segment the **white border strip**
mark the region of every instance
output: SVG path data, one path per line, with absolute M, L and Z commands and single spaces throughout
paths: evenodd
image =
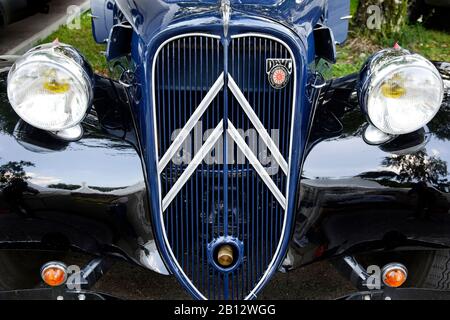
M 185 125 L 176 137 L 173 142 L 164 155 L 160 161 L 158 167 L 158 173 L 161 174 L 166 166 L 177 152 L 194 127 L 198 122 L 211 103 L 223 87 L 224 83 L 224 73 L 222 73 L 213 85 L 199 105 L 194 112 Z
M 221 120 L 217 127 L 214 130 L 203 145 L 189 164 L 186 169 L 169 191 L 164 198 L 162 202 L 162 210 L 165 211 L 173 200 L 190 177 L 194 172 L 198 166 L 208 154 L 222 135 L 223 131 L 223 120 Z
M 264 142 L 271 152 L 277 162 L 280 166 L 285 175 L 288 175 L 288 164 L 283 157 L 277 146 L 271 138 L 266 129 L 252 108 L 244 95 L 230 74 L 228 74 L 228 86 L 234 95 L 244 111 L 247 115 L 253 124 L 255 128 Z
M 234 126 L 228 118 L 228 127 L 227 131 L 249 161 L 255 169 L 261 178 L 278 201 L 283 209 L 286 210 L 286 199 L 283 195 L 267 172 L 258 160 L 257 158 L 248 146 L 245 141 Z

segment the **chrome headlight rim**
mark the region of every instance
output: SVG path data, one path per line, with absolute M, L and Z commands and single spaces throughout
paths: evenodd
M 383 133 L 395 136 L 412 133 L 424 127 L 433 119 L 439 111 L 445 95 L 445 85 L 441 75 L 433 63 L 420 55 L 412 53 L 404 49 L 383 49 L 372 56 L 368 59 L 361 69 L 357 88 L 358 98 L 361 110 L 364 114 L 368 122 Z M 439 95 L 438 100 L 440 103 L 435 109 L 433 113 L 428 117 L 428 121 L 424 123 L 419 123 L 415 126 L 403 131 L 390 131 L 377 124 L 370 115 L 369 104 L 370 98 L 376 89 L 391 75 L 411 68 L 421 69 L 433 75 L 439 84 Z
M 13 109 L 18 114 L 20 118 L 32 126 L 39 129 L 51 132 L 57 132 L 72 128 L 80 124 L 86 116 L 93 103 L 94 95 L 94 73 L 90 65 L 80 52 L 72 46 L 61 43 L 49 43 L 32 48 L 22 56 L 18 58 L 10 69 L 8 75 L 8 82 L 7 91 L 8 97 L 11 102 L 12 90 L 9 85 L 16 73 L 23 68 L 32 68 L 37 65 L 47 65 L 52 68 L 55 68 L 65 73 L 81 87 L 86 96 L 86 107 L 83 108 L 84 110 L 77 118 L 73 119 L 70 123 L 53 128 L 47 126 L 43 126 L 33 121 L 21 112 L 11 103 Z

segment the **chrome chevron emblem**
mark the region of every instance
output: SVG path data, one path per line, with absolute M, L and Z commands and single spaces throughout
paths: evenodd
M 249 161 L 249 162 L 255 169 L 263 181 L 275 197 L 280 204 L 283 209 L 286 210 L 286 199 L 266 171 L 257 158 L 248 146 L 245 141 L 234 126 L 230 120 L 228 120 L 228 127 L 227 131 Z
M 223 119 L 220 122 L 195 156 L 186 169 L 166 195 L 162 202 L 163 211 L 165 211 L 175 197 L 181 189 L 189 179 L 199 165 L 206 156 L 212 149 L 218 140 L 221 136 L 223 132 Z
M 222 73 L 213 85 L 194 112 L 185 125 L 180 131 L 158 164 L 158 172 L 161 174 L 170 161 L 175 155 L 208 108 L 213 100 L 224 86 L 224 74 Z M 271 137 L 240 89 L 229 73 L 228 76 L 228 87 L 251 122 L 265 145 L 270 151 L 285 175 L 288 176 L 288 164 L 282 155 L 278 147 Z M 198 167 L 211 151 L 219 139 L 225 131 L 222 119 L 217 126 L 188 165 L 183 173 L 162 200 L 162 211 L 164 212 Z M 284 210 L 286 209 L 286 198 L 276 185 L 254 153 L 247 144 L 242 136 L 229 119 L 226 119 L 228 127 L 226 131 L 253 167 Z
M 179 149 L 184 141 L 197 123 L 198 123 L 202 116 L 210 105 L 211 103 L 223 87 L 224 85 L 224 74 L 222 73 L 213 85 L 209 92 L 208 92 L 185 125 L 181 130 L 169 148 L 161 159 L 158 165 L 158 171 L 160 175 L 164 169 Z
M 267 131 L 240 89 L 232 77 L 228 74 L 228 86 L 231 91 L 250 120 L 265 144 L 272 153 L 275 159 L 280 166 L 283 171 L 286 176 L 288 172 L 288 165 L 286 161 L 279 150 L 278 147 L 272 139 Z

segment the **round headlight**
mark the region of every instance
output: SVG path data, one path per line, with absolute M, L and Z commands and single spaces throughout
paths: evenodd
M 56 132 L 73 127 L 80 123 L 83 119 L 89 106 L 91 105 L 93 93 L 93 75 L 92 70 L 80 53 L 72 47 L 64 44 L 53 43 L 40 46 L 30 50 L 16 61 L 10 70 L 8 77 L 8 98 L 15 112 L 26 122 L 39 129 Z
M 386 49 L 375 54 L 364 66 L 360 74 L 360 80 L 358 93 L 361 106 L 368 118 L 369 122 L 382 131 L 389 134 L 396 135 L 411 133 L 421 128 L 431 121 L 439 110 L 443 100 L 444 92 L 444 83 L 436 67 L 426 59 L 418 55 L 402 49 Z

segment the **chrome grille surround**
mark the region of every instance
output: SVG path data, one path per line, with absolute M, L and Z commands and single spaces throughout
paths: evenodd
M 165 40 L 155 54 L 152 72 L 154 120 L 158 166 L 158 179 L 161 211 L 160 216 L 165 244 L 184 281 L 198 298 L 227 299 L 253 299 L 261 288 L 263 281 L 274 267 L 276 257 L 282 253 L 281 240 L 286 236 L 286 225 L 290 167 L 289 155 L 292 151 L 292 133 L 296 95 L 297 71 L 295 57 L 289 47 L 279 39 L 263 34 L 245 34 L 233 36 L 226 56 L 219 36 L 192 32 Z M 281 171 L 274 178 L 264 174 L 261 163 L 255 160 L 246 148 L 247 144 L 233 124 L 240 121 L 221 116 L 226 108 L 236 109 L 236 116 L 242 117 L 244 127 L 253 126 L 266 145 L 270 145 L 270 136 L 263 130 L 267 128 L 267 119 L 260 120 L 262 107 L 254 108 L 249 84 L 247 90 L 240 88 L 240 77 L 233 65 L 224 74 L 223 61 L 228 56 L 228 64 L 235 59 L 236 42 L 245 42 L 248 38 L 249 63 L 251 42 L 260 49 L 259 61 L 261 66 L 263 48 L 260 41 L 270 42 L 270 58 L 272 58 L 272 45 L 279 46 L 279 58 L 291 58 L 294 65 L 291 83 L 285 91 L 266 93 L 266 85 L 264 81 L 264 98 L 255 89 L 252 98 L 259 94 L 257 101 L 265 98 L 282 101 L 288 118 L 283 138 L 285 145 L 269 149 Z M 209 261 L 208 247 L 216 240 L 228 237 L 233 241 L 243 243 L 244 258 L 232 271 L 217 270 Z M 244 164 L 206 165 L 202 162 L 206 156 L 202 151 L 220 150 L 216 144 L 221 136 L 226 143 L 233 140 L 246 156 Z M 207 129 L 214 130 L 197 152 L 192 154 L 190 163 L 175 165 L 171 162 L 198 122 L 206 120 Z M 266 198 L 265 214 L 271 218 L 258 217 L 263 211 L 258 199 L 255 210 L 245 216 L 239 212 L 250 206 L 243 200 L 235 205 L 229 203 L 228 194 L 238 198 L 238 192 L 228 184 L 241 183 L 249 190 L 250 180 L 253 184 L 251 196 L 255 195 L 255 181 L 259 200 L 259 190 Z M 262 254 L 268 262 L 257 261 L 255 265 L 250 263 L 257 259 L 259 253 L 250 255 L 255 245 L 254 232 L 250 235 L 250 225 L 253 231 L 259 229 L 260 244 L 256 244 L 256 251 L 267 250 L 270 241 L 270 253 Z M 261 235 L 264 225 L 273 229 L 273 221 L 280 224 L 274 240 L 264 242 Z M 252 71 L 259 74 L 259 87 L 266 74 L 254 64 Z M 206 79 L 198 79 L 198 71 L 207 73 Z M 231 98 L 226 107 L 223 101 L 226 94 Z M 203 202 L 205 190 L 208 194 L 211 187 L 212 193 Z M 177 136 L 171 136 L 173 130 L 181 128 Z M 227 160 L 226 152 L 224 147 L 222 157 Z M 254 159 L 252 166 L 247 158 Z M 253 242 L 250 251 L 250 236 Z M 208 46 L 212 50 L 212 54 L 208 53 Z M 196 76 L 193 80 L 192 68 Z M 165 67 L 170 68 L 166 75 Z

